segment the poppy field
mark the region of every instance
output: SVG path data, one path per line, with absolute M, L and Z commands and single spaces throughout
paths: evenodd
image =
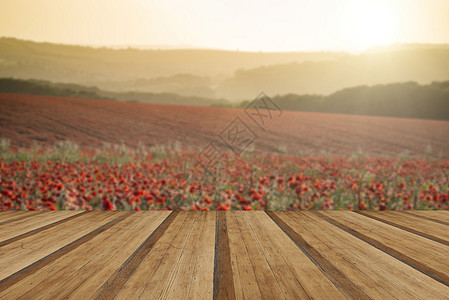
M 244 117 L 243 110 L 229 108 L 180 106 L 41 96 L 0 94 L 0 210 L 175 210 L 340 210 L 384 210 L 449 209 L 449 138 L 449 122 L 440 121 L 294 112 L 285 111 L 268 130 L 258 128 Z M 206 164 L 203 151 L 208 143 L 216 139 L 236 116 L 254 131 L 254 143 L 239 155 L 225 151 L 222 158 Z
M 13 148 L 30 148 L 35 144 L 45 147 L 51 147 L 58 142 L 69 140 L 84 149 L 95 148 L 102 148 L 105 143 L 113 145 L 125 144 L 128 148 L 137 148 L 140 144 L 151 147 L 179 142 L 183 150 L 190 152 L 201 151 L 210 141 L 215 139 L 234 118 L 239 117 L 251 128 L 258 137 L 252 146 L 256 152 L 313 156 L 324 154 L 343 156 L 351 155 L 355 152 L 361 152 L 372 157 L 396 157 L 400 154 L 407 154 L 411 157 L 420 158 L 426 155 L 435 158 L 449 159 L 449 121 L 444 121 L 318 113 L 291 111 L 285 111 L 264 132 L 246 117 L 242 109 L 120 102 L 114 101 L 0 93 L 0 138 L 9 139 Z
M 0 163 L 0 210 L 132 210 L 311 210 L 315 209 L 326 210 L 402 210 L 425 209 L 449 209 L 449 160 L 414 159 L 408 158 L 372 158 L 361 155 L 344 157 L 318 156 L 300 156 L 248 153 L 241 155 L 225 154 L 227 161 L 205 168 L 198 154 L 181 151 L 174 148 L 163 151 L 138 151 L 116 147 L 99 151 L 82 151 L 72 144 L 63 144 L 58 150 L 46 151 L 16 151 L 2 147 Z

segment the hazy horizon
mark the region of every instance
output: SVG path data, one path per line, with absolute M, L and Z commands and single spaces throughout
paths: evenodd
M 0 36 L 14 37 L 20 39 L 74 45 L 118 47 L 129 45 L 144 47 L 155 47 L 235 50 L 255 52 L 341 51 L 354 52 L 361 52 L 372 47 L 394 44 L 449 44 L 449 19 L 445 14 L 449 9 L 449 1 L 435 0 L 423 2 L 417 0 L 371 1 L 342 0 L 337 2 L 321 0 L 310 3 L 303 1 L 287 1 L 280 4 L 271 0 L 241 3 L 237 1 L 230 1 L 225 4 L 215 1 L 199 0 L 193 3 L 186 3 L 174 0 L 164 2 L 133 0 L 127 2 L 102 0 L 91 2 L 85 0 L 74 2 L 55 2 L 48 0 L 37 1 L 25 0 L 5 0 L 0 3 Z
M 351 54 L 360 54 L 366 52 L 397 47 L 404 46 L 404 47 L 411 46 L 436 46 L 434 47 L 443 46 L 449 46 L 449 42 L 439 43 L 421 43 L 417 42 L 403 43 L 393 43 L 385 45 L 374 45 L 362 50 L 343 50 L 321 49 L 290 50 L 280 51 L 247 50 L 219 48 L 205 47 L 194 45 L 181 44 L 177 45 L 175 44 L 171 45 L 167 44 L 102 44 L 64 43 L 33 39 L 24 39 L 13 36 L 0 36 L 0 39 L 4 38 L 9 39 L 10 38 L 29 42 L 54 44 L 68 46 L 75 46 L 95 48 L 95 49 L 102 48 L 117 50 L 125 50 L 129 48 L 141 50 L 200 50 L 223 51 L 233 52 L 254 53 L 314 53 L 339 52 Z

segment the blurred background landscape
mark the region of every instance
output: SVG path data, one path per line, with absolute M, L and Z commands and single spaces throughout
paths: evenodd
M 220 108 L 244 108 L 263 90 L 284 110 L 301 112 L 281 119 L 271 133 L 264 134 L 264 138 L 255 143 L 257 151 L 297 153 L 330 152 L 340 154 L 353 153 L 361 149 L 371 154 L 391 155 L 404 152 L 421 155 L 433 147 L 434 155 L 449 156 L 448 138 L 449 128 L 448 123 L 432 123 L 414 120 L 449 120 L 449 45 L 409 44 L 374 47 L 359 54 L 343 52 L 249 52 L 195 49 L 120 49 L 41 43 L 10 38 L 0 38 L 0 93 L 91 99 L 91 102 L 70 100 L 58 101 L 53 98 L 30 98 L 2 96 L 1 136 L 12 141 L 13 146 L 30 146 L 34 142 L 41 144 L 51 144 L 68 139 L 83 146 L 100 145 L 105 142 L 135 147 L 140 143 L 149 146 L 178 142 L 186 146 L 197 146 L 214 139 L 237 112 Z M 377 119 L 304 114 L 304 112 L 399 118 L 407 118 L 411 120 Z M 177 106 L 151 106 L 137 107 L 130 103 L 147 103 Z M 329 136 L 339 136 L 339 141 L 333 143 Z M 111 102 L 127 102 L 128 106 Z M 315 129 L 316 135 L 309 135 Z
M 281 3 L 271 0 L 241 2 L 233 0 L 227 2 L 199 0 L 189 4 L 177 0 L 157 1 L 59 1 L 4 0 L 0 4 L 0 190 L 2 208 L 145 209 L 314 209 L 429 209 L 449 207 L 449 20 L 449 2 L 443 0 L 417 1 L 394 0 L 286 1 Z M 226 161 L 205 156 L 205 151 L 212 145 L 219 148 Z M 249 133 L 242 151 L 235 151 L 233 145 L 241 132 Z M 272 111 L 260 105 L 260 93 L 280 109 Z M 266 128 L 250 117 L 249 108 L 270 125 Z M 102 163 L 111 163 L 100 176 Z M 206 158 L 213 164 L 199 168 Z M 104 179 L 102 184 L 93 181 L 99 176 Z M 243 128 L 232 127 L 236 119 Z M 70 177 L 55 178 L 62 172 Z M 24 189 L 34 191 L 31 197 Z M 72 173 L 79 167 L 85 171 Z
M 449 45 L 411 44 L 374 47 L 356 55 L 345 52 L 280 52 L 266 53 L 193 49 L 173 50 L 145 50 L 133 48 L 119 49 L 87 47 L 34 42 L 9 38 L 0 38 L 0 91 L 5 92 L 91 98 L 99 98 L 156 103 L 210 106 L 238 106 L 244 101 L 253 100 L 261 90 L 278 100 L 283 108 L 293 110 L 363 114 L 387 116 L 447 119 L 449 109 L 447 105 L 449 69 Z

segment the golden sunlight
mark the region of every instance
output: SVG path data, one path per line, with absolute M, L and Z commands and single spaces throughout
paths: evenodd
M 399 43 L 449 43 L 449 19 L 447 15 L 449 8 L 449 0 L 335 0 L 287 0 L 283 1 L 271 0 L 246 1 L 234 0 L 223 1 L 217 0 L 196 0 L 192 1 L 172 0 L 159 1 L 155 0 L 79 0 L 75 1 L 33 0 L 1 0 L 0 5 L 0 36 L 39 41 L 58 43 L 103 46 L 141 46 L 145 48 L 201 48 L 264 52 L 313 51 L 344 51 L 359 52 L 371 47 Z
M 341 22 L 340 34 L 349 49 L 359 50 L 363 50 L 376 45 L 385 45 L 398 42 L 398 18 L 400 18 L 399 14 L 394 14 L 390 7 L 385 5 L 383 6 L 379 3 L 359 2 L 349 7 L 344 11 Z

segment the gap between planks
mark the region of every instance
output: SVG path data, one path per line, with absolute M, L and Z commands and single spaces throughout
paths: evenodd
M 415 234 L 426 238 L 440 243 L 444 245 L 449 246 L 449 240 L 446 240 L 418 229 L 412 228 L 410 226 L 402 225 L 397 220 L 396 222 L 389 219 L 388 220 L 388 216 L 384 216 L 383 217 L 382 212 L 375 215 L 370 212 L 361 211 L 357 211 L 355 212 L 359 214 L 376 220 L 401 229 Z
M 2 247 L 6 245 L 17 241 L 22 239 L 36 234 L 54 227 L 61 224 L 69 221 L 79 217 L 88 213 L 90 212 L 86 211 L 79 213 L 74 215 L 55 222 L 49 224 L 35 229 L 19 235 L 5 240 L 0 242 L 0 247 Z
M 44 266 L 59 258 L 88 241 L 92 239 L 99 234 L 120 222 L 132 214 L 132 212 L 128 212 L 127 214 L 123 214 L 83 236 L 61 248 L 26 267 L 14 273 L 0 281 L 0 292 L 1 292 L 28 276 Z
M 335 226 L 347 232 L 372 246 L 380 250 L 397 259 L 419 271 L 424 274 L 430 277 L 447 286 L 449 286 L 449 276 L 443 273 L 433 269 L 422 263 L 392 248 L 384 244 L 377 240 L 367 236 L 350 227 L 345 225 L 333 218 L 316 211 L 315 214 L 322 219 Z
M 213 296 L 214 299 L 235 299 L 235 291 L 232 270 L 228 231 L 226 217 L 227 213 L 219 210 L 216 215 Z M 366 294 L 337 268 L 333 265 L 287 224 L 274 212 L 267 212 L 267 214 L 276 225 L 280 227 L 283 231 L 306 256 L 348 297 L 360 299 L 369 299 Z M 151 250 L 180 212 L 174 210 L 135 251 L 117 271 L 101 286 L 96 295 L 96 299 L 107 299 L 112 298 L 119 293 L 121 289 L 145 257 L 149 255 Z M 118 217 L 30 265 L 0 281 L 0 292 L 31 274 L 43 266 L 67 253 L 128 217 L 133 212 L 128 212 Z M 343 224 L 332 218 L 315 211 L 314 214 L 331 224 L 345 231 L 421 272 L 426 275 L 444 284 L 449 287 L 449 277 L 441 272 L 436 271 L 417 261 Z M 0 243 L 0 247 L 5 243 L 10 243 L 53 227 L 85 214 L 81 213 L 36 229 Z M 367 214 L 366 216 L 407 231 L 429 238 L 427 234 L 390 221 L 379 220 Z M 439 239 L 430 235 L 432 240 Z

